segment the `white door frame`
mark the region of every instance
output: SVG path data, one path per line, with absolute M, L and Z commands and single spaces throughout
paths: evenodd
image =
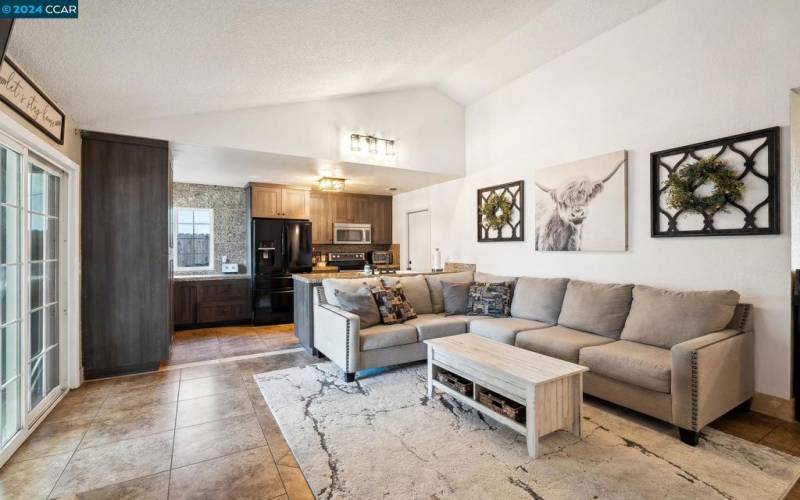
M 409 219 L 412 214 L 423 212 L 427 212 L 429 219 L 429 241 L 431 249 L 432 247 L 432 226 L 431 209 L 429 207 L 425 207 L 405 211 L 405 250 L 404 254 L 401 247 L 401 259 L 403 263 L 401 266 L 401 271 L 407 268 L 410 255 L 410 228 Z
M 13 145 L 13 149 L 22 154 L 21 178 L 24 196 L 28 194 L 28 176 L 29 158 L 34 155 L 61 171 L 62 187 L 61 213 L 59 222 L 61 242 L 60 273 L 64 281 L 60 287 L 64 294 L 59 298 L 62 311 L 62 328 L 60 334 L 62 340 L 60 358 L 65 363 L 62 369 L 61 394 L 51 396 L 47 401 L 54 403 L 66 394 L 67 389 L 79 387 L 82 381 L 80 325 L 80 166 L 55 147 L 5 113 L 0 112 L 0 141 Z M 0 467 L 4 464 L 35 429 L 54 406 L 52 404 L 33 415 L 34 419 L 29 419 L 27 413 L 27 389 L 23 388 L 21 394 L 24 404 L 22 418 L 23 428 L 0 454 Z M 28 220 L 27 213 L 23 210 L 21 252 L 27 252 L 27 238 Z M 22 375 L 27 378 L 27 351 L 30 347 L 22 343 Z M 26 314 L 29 297 L 22 293 L 20 308 L 20 314 Z M 22 265 L 20 280 L 26 280 L 29 271 Z M 28 339 L 21 334 L 22 341 Z M 25 377 L 23 387 L 28 383 Z M 22 320 L 27 325 L 27 317 Z
M 30 396 L 26 386 L 30 376 L 29 368 L 30 354 L 30 337 L 27 338 L 28 342 L 23 342 L 23 372 L 26 384 L 24 392 L 25 411 L 23 422 L 25 427 L 29 427 L 49 411 L 53 403 L 61 397 L 68 387 L 67 367 L 68 363 L 68 348 L 64 347 L 67 336 L 62 325 L 66 325 L 67 314 L 69 309 L 61 299 L 65 294 L 67 281 L 61 261 L 61 255 L 66 255 L 67 247 L 66 232 L 61 223 L 68 225 L 69 221 L 62 218 L 61 214 L 65 213 L 68 203 L 68 197 L 59 193 L 58 253 L 59 257 L 58 275 L 58 305 L 59 337 L 58 341 L 59 351 L 59 369 L 60 391 L 53 391 L 34 407 L 28 407 L 28 400 Z M 21 277 L 29 286 L 30 282 L 30 265 L 29 256 L 30 226 L 29 207 L 31 190 L 30 181 L 30 171 L 34 166 L 41 169 L 47 173 L 58 177 L 63 184 L 65 177 L 65 173 L 57 169 L 50 163 L 29 152 L 23 158 L 24 164 L 22 170 L 25 202 L 23 206 L 23 248 Z M 25 291 L 21 300 L 23 323 L 26 327 L 21 331 L 30 333 L 30 289 L 23 287 Z M 42 272 L 46 272 L 46 264 Z M 47 381 L 43 379 L 45 386 Z

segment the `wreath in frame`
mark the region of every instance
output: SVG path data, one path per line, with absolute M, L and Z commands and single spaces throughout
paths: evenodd
M 485 223 L 491 228 L 499 231 L 510 222 L 513 205 L 506 197 L 498 194 L 492 194 L 481 207 L 481 214 Z
M 711 216 L 720 211 L 726 212 L 725 206 L 732 202 L 740 201 L 744 191 L 744 184 L 733 170 L 723 161 L 715 157 L 701 159 L 694 163 L 689 164 L 670 174 L 665 182 L 668 206 L 679 211 L 690 212 Z M 713 187 L 712 193 L 707 196 L 698 196 L 695 191 L 705 183 L 710 183 Z

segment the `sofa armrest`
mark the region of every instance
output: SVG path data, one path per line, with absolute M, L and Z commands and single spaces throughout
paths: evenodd
M 315 296 L 313 316 L 314 316 L 314 348 L 323 353 L 346 373 L 353 373 L 357 371 L 358 362 L 360 317 L 328 303 L 322 302 Z
M 752 331 L 742 331 L 738 329 L 726 329 L 683 342 L 672 347 L 671 352 L 671 384 L 673 423 L 682 428 L 693 431 L 699 431 L 706 425 L 752 397 L 754 392 L 754 335 Z

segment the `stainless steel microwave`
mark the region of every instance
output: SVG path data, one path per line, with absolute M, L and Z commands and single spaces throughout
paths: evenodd
M 371 244 L 371 224 L 366 224 L 338 223 L 334 223 L 334 244 Z

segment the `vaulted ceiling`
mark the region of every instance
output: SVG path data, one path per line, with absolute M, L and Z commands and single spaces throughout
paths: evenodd
M 81 0 L 79 20 L 18 20 L 8 52 L 82 127 L 106 121 L 174 115 L 293 102 L 405 88 L 435 86 L 464 105 L 650 7 L 660 0 L 616 0 L 612 2 L 587 2 L 583 0 L 228 0 L 129 0 L 125 1 Z

